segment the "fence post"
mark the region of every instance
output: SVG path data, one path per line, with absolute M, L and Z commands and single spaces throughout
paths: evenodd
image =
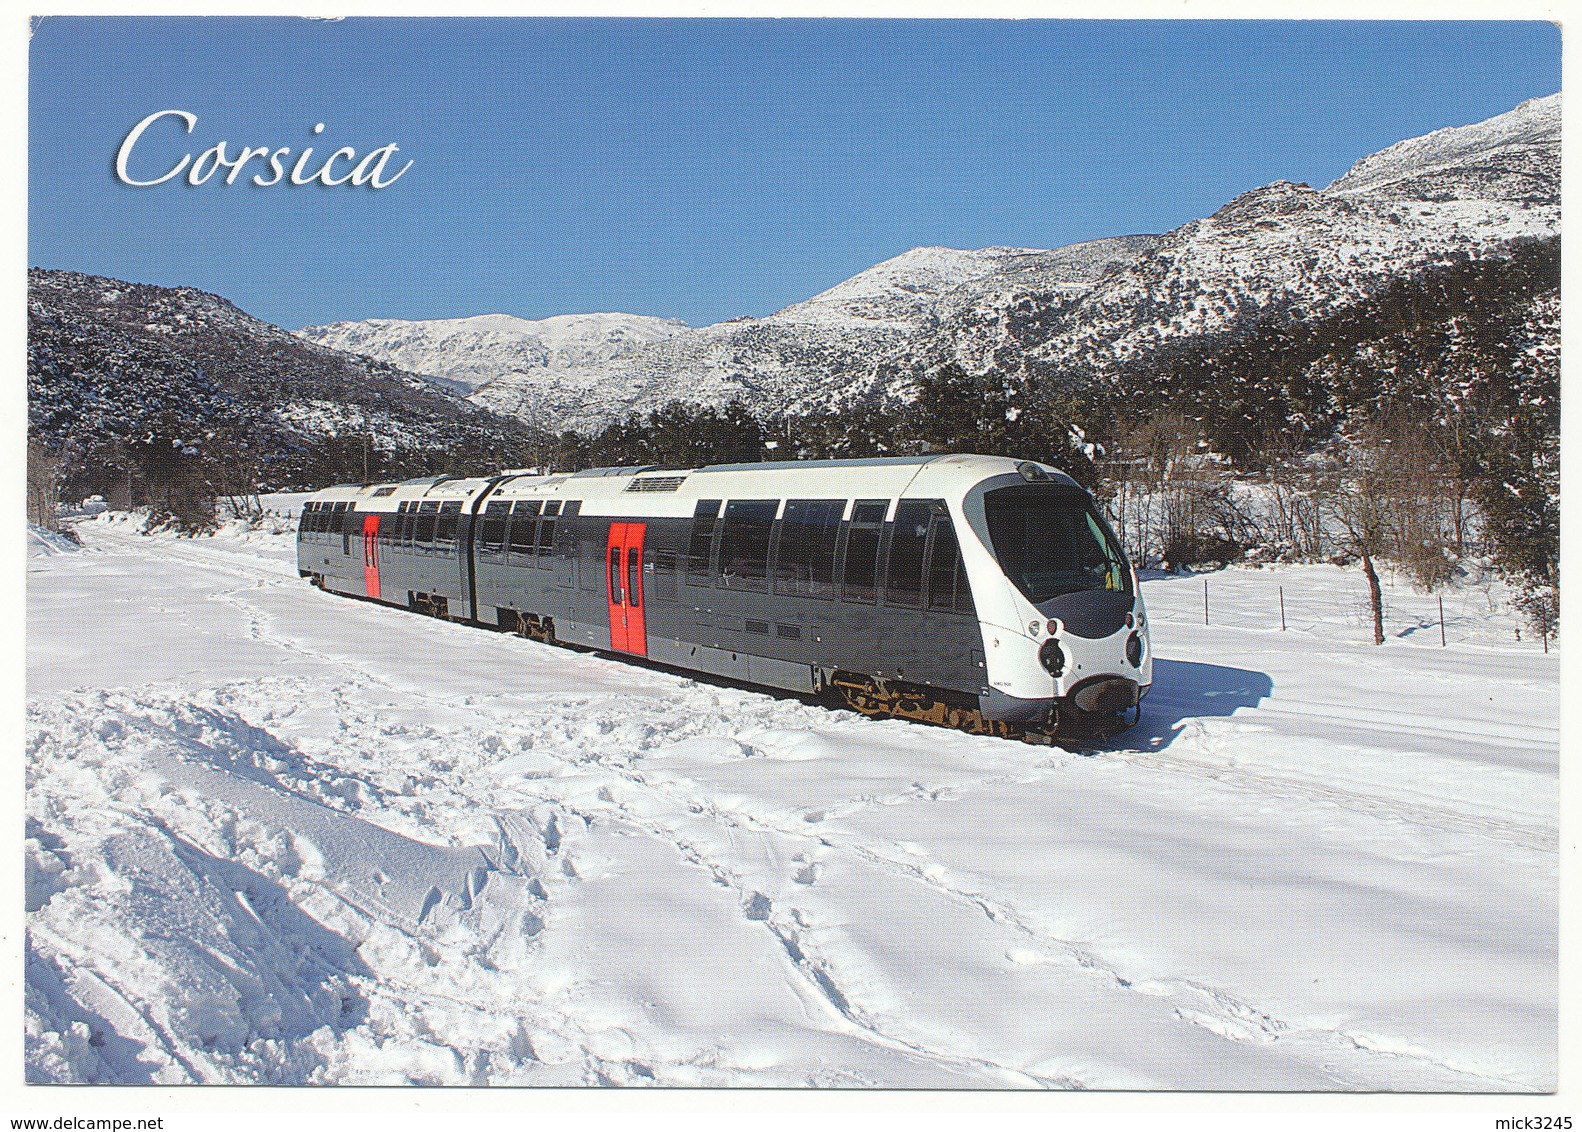
M 1281 627 L 1282 632 L 1286 631 L 1286 617 L 1283 599 L 1283 586 L 1278 587 Z
M 1209 605 L 1208 580 L 1205 578 L 1203 582 L 1203 596 L 1204 622 L 1205 626 L 1210 625 L 1209 616 Z
M 1540 616 L 1540 625 L 1541 639 L 1543 647 L 1543 652 L 1547 655 L 1547 604 L 1546 600 L 1541 600 L 1539 612 Z
M 1442 648 L 1446 647 L 1444 614 L 1443 605 L 1443 597 L 1441 593 L 1438 597 L 1439 613 L 1439 619 L 1441 630 L 1441 642 Z

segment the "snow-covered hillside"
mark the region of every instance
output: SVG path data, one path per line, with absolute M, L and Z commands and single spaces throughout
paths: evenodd
M 1058 368 L 1104 371 L 1173 338 L 1221 330 L 1280 308 L 1313 316 L 1353 305 L 1393 280 L 1455 255 L 1482 255 L 1518 239 L 1555 236 L 1560 224 L 1559 130 L 1560 94 L 1528 102 L 1485 123 L 1441 131 L 1401 143 L 1364 159 L 1323 191 L 1281 180 L 1243 194 L 1210 216 L 1167 234 L 1152 251 L 1107 278 L 1081 299 L 1057 332 L 1032 350 L 1037 362 Z
M 1561 95 L 1531 101 L 1483 123 L 1436 131 L 1366 157 L 1324 190 L 1284 180 L 1249 190 L 1213 214 L 1161 236 L 1122 236 L 1052 250 L 915 248 L 768 317 L 739 319 L 693 330 L 669 325 L 664 335 L 603 356 L 548 355 L 536 347 L 499 343 L 483 330 L 408 343 L 405 327 L 457 324 L 339 324 L 331 342 L 421 372 L 475 382 L 497 372 L 473 397 L 483 406 L 553 430 L 596 431 L 610 421 L 676 400 L 717 405 L 739 398 L 760 414 L 798 413 L 905 394 L 911 375 L 948 361 L 1068 383 L 1109 376 L 1169 341 L 1234 329 L 1277 314 L 1320 315 L 1361 302 L 1384 287 L 1453 257 L 1486 255 L 1525 237 L 1548 238 L 1559 232 L 1559 130 Z
M 338 350 L 371 356 L 409 371 L 452 382 L 470 392 L 507 374 L 553 371 L 576 365 L 598 365 L 684 332 L 689 328 L 678 320 L 622 314 L 602 313 L 558 316 L 534 321 L 496 313 L 466 318 L 417 321 L 378 319 L 305 328 L 296 333 L 306 340 Z
M 1543 155 L 1557 151 L 1561 133 L 1561 95 L 1527 100 L 1511 111 L 1476 124 L 1439 130 L 1424 136 L 1404 141 L 1362 159 L 1327 188 L 1328 193 L 1353 194 L 1376 190 L 1388 185 L 1409 182 L 1441 173 L 1479 174 L 1520 167 L 1530 161 L 1541 166 Z
M 1368 646 L 1358 577 L 1326 566 L 1213 574 L 1211 626 L 1202 625 L 1202 578 L 1147 580 L 1158 680 L 1138 726 L 1095 751 L 1075 753 L 880 721 L 329 596 L 297 579 L 289 534 L 231 526 L 217 539 L 145 538 L 109 515 L 80 525 L 87 549 L 29 559 L 27 1078 L 36 1081 L 701 1085 L 1540 1091 L 1556 1084 L 1557 656 L 1516 635 L 1490 593 L 1450 593 L 1443 649 L 1433 597 L 1391 587 L 1388 644 Z
M 472 458 L 485 468 L 519 460 L 522 449 L 540 437 L 519 422 L 495 417 L 425 378 L 381 362 L 316 345 L 248 315 L 223 298 L 191 288 L 169 288 L 63 271 L 32 269 L 28 275 L 28 433 L 53 451 L 75 450 L 73 474 L 83 494 L 124 492 L 142 473 L 127 456 L 126 446 L 155 439 L 195 441 L 218 460 L 204 475 L 213 482 L 274 485 L 333 482 L 364 471 L 363 446 L 379 455 L 371 467 L 396 476 L 428 470 L 440 451 L 457 467 Z
M 473 400 L 497 413 L 590 433 L 623 416 L 650 411 L 672 401 L 721 405 L 738 398 L 760 412 L 804 412 L 852 403 L 889 392 L 897 375 L 910 369 L 922 351 L 955 349 L 940 333 L 957 322 L 956 312 L 993 295 L 1037 293 L 1063 303 L 1086 291 L 1109 268 L 1130 261 L 1154 243 L 1154 237 L 1139 236 L 1092 241 L 1050 251 L 1001 248 L 967 251 L 943 248 L 917 248 L 867 270 L 810 299 L 760 319 L 739 319 L 700 328 L 602 364 L 507 375 L 478 391 Z M 978 335 L 965 350 L 980 347 Z

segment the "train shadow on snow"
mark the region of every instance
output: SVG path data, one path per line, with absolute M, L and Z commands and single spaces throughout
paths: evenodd
M 1137 724 L 1106 738 L 1080 741 L 1080 750 L 1095 753 L 1118 750 L 1157 750 L 1169 747 L 1187 719 L 1228 717 L 1241 707 L 1256 707 L 1273 692 L 1273 680 L 1267 673 L 1202 662 L 1154 658 L 1154 682 Z M 832 710 L 849 710 L 827 695 L 803 694 L 671 666 L 645 658 L 600 650 L 578 649 L 603 658 L 667 673 L 710 686 L 736 689 Z
M 1136 725 L 1090 746 L 1093 751 L 1144 749 L 1153 750 L 1168 748 L 1187 720 L 1198 718 L 1230 717 L 1238 708 L 1257 706 L 1273 692 L 1273 679 L 1265 672 L 1200 662 L 1155 658 L 1153 665 L 1153 686 L 1142 706 L 1141 718 Z

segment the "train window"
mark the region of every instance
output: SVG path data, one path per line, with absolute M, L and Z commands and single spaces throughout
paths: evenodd
M 620 564 L 622 551 L 620 547 L 610 547 L 608 551 L 608 595 L 611 605 L 618 605 L 622 603 L 621 580 L 621 569 Z
M 575 579 L 577 588 L 583 592 L 595 593 L 605 584 L 601 579 L 604 573 L 604 554 L 608 539 L 609 521 L 598 520 L 579 525 L 575 550 Z
M 952 522 L 948 514 L 936 514 L 928 568 L 930 609 L 970 614 L 974 612 L 970 589 Z
M 1130 572 L 1112 532 L 1093 510 L 1088 495 L 1079 488 L 1055 484 L 1027 484 L 988 491 L 984 496 L 985 515 L 993 551 L 1004 573 L 1031 602 L 1039 603 L 1067 593 L 1095 590 L 1131 591 Z
M 629 605 L 634 608 L 641 607 L 642 583 L 641 574 L 642 568 L 641 555 L 634 548 L 628 548 L 626 555 L 626 570 L 627 600 Z
M 478 540 L 480 551 L 492 554 L 497 554 L 503 551 L 508 520 L 512 504 L 508 501 L 497 500 L 488 502 L 480 524 Z
M 889 500 L 859 500 L 853 506 L 852 523 L 872 524 L 884 523 L 889 508 Z
M 711 550 L 714 531 L 721 504 L 719 499 L 707 499 L 696 502 L 689 544 L 686 572 L 688 584 L 708 585 L 711 577 Z
M 877 601 L 877 584 L 876 577 L 884 518 L 888 508 L 888 500 L 859 500 L 854 504 L 852 519 L 847 529 L 842 582 L 842 599 L 849 602 L 871 604 Z
M 570 518 L 580 514 L 580 500 L 569 500 L 564 503 L 561 513 L 561 518 Z
M 442 505 L 436 526 L 435 541 L 444 553 L 453 553 L 458 533 L 461 505 L 460 501 L 450 501 Z
M 562 508 L 562 501 L 558 500 L 549 500 L 544 502 L 542 512 L 544 516 L 558 516 Z
M 774 588 L 776 593 L 794 596 L 833 598 L 836 547 L 845 500 L 789 500 L 786 505 L 778 547 Z
M 432 553 L 438 517 L 439 505 L 437 501 L 425 501 L 419 506 L 414 533 L 414 544 L 422 553 Z
M 720 569 L 722 583 L 729 588 L 745 590 L 766 590 L 770 538 L 778 505 L 777 500 L 736 500 L 727 503 L 724 512 L 720 551 Z
M 897 507 L 892 532 L 885 589 L 885 604 L 907 606 L 921 606 L 924 558 L 932 507 L 928 500 L 902 500 Z
M 547 559 L 552 555 L 557 521 L 553 516 L 559 510 L 559 501 L 553 501 L 545 505 L 544 517 L 539 521 L 535 551 L 540 560 L 535 564 L 546 567 L 552 565 Z M 551 512 L 551 504 L 556 509 Z
M 354 510 L 349 509 L 343 514 L 342 531 L 342 553 L 349 557 L 352 553 L 351 543 L 354 536 L 360 537 L 363 516 Z
M 517 500 L 511 515 L 509 535 L 509 551 L 514 555 L 530 556 L 534 553 L 536 542 L 536 533 L 541 505 L 540 500 Z

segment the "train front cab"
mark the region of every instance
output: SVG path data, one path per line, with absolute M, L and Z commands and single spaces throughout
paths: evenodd
M 1017 473 L 987 478 L 968 490 L 961 503 L 963 521 L 976 536 L 979 553 L 967 557 L 984 636 L 989 689 L 980 699 L 980 710 L 987 719 L 1070 734 L 1112 731 L 1127 724 L 1152 683 L 1152 660 L 1145 607 L 1133 573 L 1117 539 L 1084 490 L 1064 475 L 1036 464 L 1023 464 Z

